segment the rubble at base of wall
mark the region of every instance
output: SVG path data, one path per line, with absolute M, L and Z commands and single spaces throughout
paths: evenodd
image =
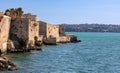
M 7 52 L 10 53 L 16 53 L 29 52 L 32 50 L 41 50 L 43 49 L 39 47 L 41 46 L 36 46 L 32 44 L 27 45 L 23 46 L 20 46 L 19 42 L 18 41 L 14 41 L 10 40 L 7 42 Z M 17 43 L 17 44 L 16 45 L 16 43 Z M 17 47 L 16 48 L 16 46 L 17 46 Z

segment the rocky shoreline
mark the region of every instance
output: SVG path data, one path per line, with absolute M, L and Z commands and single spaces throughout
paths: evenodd
M 10 60 L 9 61 L 7 57 L 3 57 L 5 56 L 5 52 L 4 54 L 1 54 L 0 59 L 0 70 L 3 71 L 10 70 L 8 71 L 13 71 L 18 69 L 16 65 L 12 62 Z M 10 50 L 6 53 L 17 53 L 15 54 L 20 53 L 28 52 L 35 51 L 42 51 L 42 48 L 40 47 L 35 46 L 29 49 L 18 49 Z

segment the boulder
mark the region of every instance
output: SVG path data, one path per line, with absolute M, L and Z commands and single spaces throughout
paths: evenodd
M 0 70 L 17 70 L 17 66 L 13 63 L 8 60 L 8 59 L 4 57 L 0 57 Z
M 70 41 L 70 42 L 74 43 L 81 42 L 81 40 L 79 40 L 78 41 L 77 36 L 71 36 Z

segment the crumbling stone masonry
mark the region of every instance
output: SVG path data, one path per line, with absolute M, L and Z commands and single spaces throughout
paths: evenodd
M 39 37 L 39 23 L 36 21 L 32 21 L 31 19 L 27 18 L 19 18 L 21 19 L 16 19 L 11 22 L 10 34 L 10 38 L 13 42 L 15 46 L 15 48 L 19 49 L 20 48 L 29 48 L 30 46 L 34 46 L 35 42 L 35 37 Z
M 43 35 L 44 39 L 43 38 L 44 44 L 56 44 L 57 40 L 59 37 L 59 26 L 58 25 L 54 25 L 41 21 L 39 21 L 39 35 Z
M 37 21 L 37 15 L 33 15 L 30 13 L 26 13 L 28 14 L 24 14 L 23 13 L 22 18 L 29 18 L 33 21 Z
M 57 25 L 53 25 L 45 22 L 39 21 L 39 35 L 44 35 L 44 37 L 48 38 L 46 39 L 53 38 L 58 38 L 59 36 L 59 26 Z
M 65 29 L 64 25 L 59 25 L 59 36 L 65 36 Z

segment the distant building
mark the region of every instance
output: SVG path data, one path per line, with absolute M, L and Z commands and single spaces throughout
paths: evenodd
M 28 44 L 33 45 L 35 44 L 35 37 L 39 37 L 39 23 L 36 21 L 32 21 L 31 19 L 27 18 L 20 18 L 22 19 L 17 19 L 13 20 L 11 24 L 10 35 L 10 39 L 12 39 L 14 43 L 15 44 L 16 44 L 15 47 L 18 48 L 20 47 L 17 47 L 18 44 L 15 43 L 15 41 L 19 41 L 19 45 L 20 45 L 22 44 L 27 47 Z

